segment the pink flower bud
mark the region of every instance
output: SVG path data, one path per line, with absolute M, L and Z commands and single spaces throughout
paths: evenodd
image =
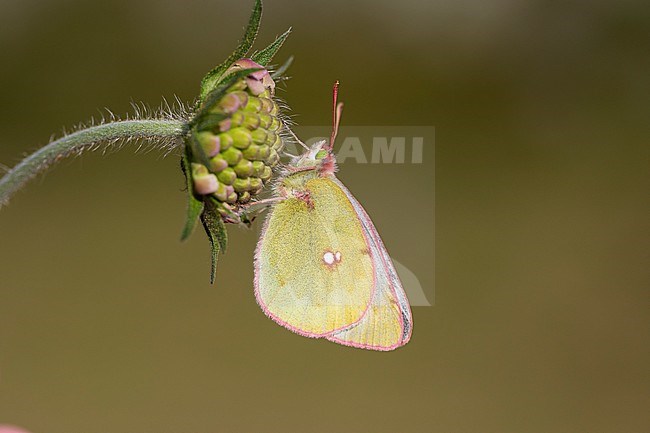
M 242 58 L 234 63 L 225 71 L 224 76 L 226 76 L 235 71 L 243 69 L 249 69 L 262 68 L 261 70 L 253 72 L 246 77 L 246 83 L 251 94 L 256 96 L 261 94 L 268 89 L 273 95 L 275 87 L 275 83 L 268 71 L 262 66 L 248 58 Z

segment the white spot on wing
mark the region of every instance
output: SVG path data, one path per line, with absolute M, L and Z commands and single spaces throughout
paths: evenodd
M 335 260 L 335 255 L 330 251 L 326 251 L 323 256 L 323 260 L 327 265 L 331 265 L 334 264 Z

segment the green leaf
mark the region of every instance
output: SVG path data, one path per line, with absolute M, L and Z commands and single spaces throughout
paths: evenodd
M 291 27 L 288 30 L 278 37 L 277 37 L 275 41 L 265 48 L 257 53 L 253 55 L 252 60 L 259 64 L 263 66 L 267 66 L 277 52 L 282 46 L 285 41 L 291 32 Z
M 215 280 L 218 258 L 219 253 L 226 250 L 227 244 L 227 235 L 224 223 L 221 216 L 217 210 L 214 204 L 208 201 L 201 215 L 201 220 L 211 245 L 211 272 L 210 281 L 212 285 Z
M 200 101 L 203 101 L 206 97 L 219 83 L 219 78 L 232 63 L 238 60 L 246 55 L 254 43 L 259 28 L 262 12 L 262 4 L 261 0 L 256 0 L 246 29 L 242 40 L 236 50 L 222 63 L 213 69 L 202 79 L 200 95 Z
M 204 205 L 203 201 L 197 199 L 193 193 L 193 188 L 191 174 L 191 167 L 187 152 L 185 152 L 181 160 L 181 164 L 182 170 L 186 178 L 187 189 L 188 193 L 188 204 L 186 220 L 181 235 L 181 241 L 185 240 L 190 236 L 193 231 L 200 216 L 204 209 Z

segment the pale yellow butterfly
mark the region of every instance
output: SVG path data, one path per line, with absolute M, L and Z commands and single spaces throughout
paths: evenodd
M 412 317 L 409 303 L 397 273 L 378 233 L 364 209 L 335 175 L 336 163 L 332 147 L 338 128 L 342 104 L 337 104 L 338 81 L 334 88 L 334 126 L 329 144 L 324 141 L 317 142 L 300 157 L 296 157 L 276 186 L 277 199 L 265 221 L 255 255 L 255 296 L 263 311 L 277 323 L 301 335 L 316 338 L 324 338 L 337 343 L 360 348 L 383 351 L 392 350 L 407 343 L 412 333 Z

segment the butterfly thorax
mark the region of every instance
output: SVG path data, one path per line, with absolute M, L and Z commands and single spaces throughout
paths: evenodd
M 284 175 L 277 185 L 276 190 L 280 195 L 286 198 L 292 197 L 303 201 L 309 205 L 311 203 L 308 183 L 312 180 L 324 177 L 332 176 L 336 170 L 336 164 L 335 157 L 331 151 L 326 147 L 326 141 L 322 140 L 313 144 L 310 149 L 294 159 L 291 164 L 286 167 Z
M 307 185 L 310 180 L 316 179 L 322 177 L 317 169 L 310 169 L 307 170 L 296 172 L 284 178 L 278 185 L 280 194 L 285 197 L 293 197 L 302 198 L 308 193 L 308 189 Z

